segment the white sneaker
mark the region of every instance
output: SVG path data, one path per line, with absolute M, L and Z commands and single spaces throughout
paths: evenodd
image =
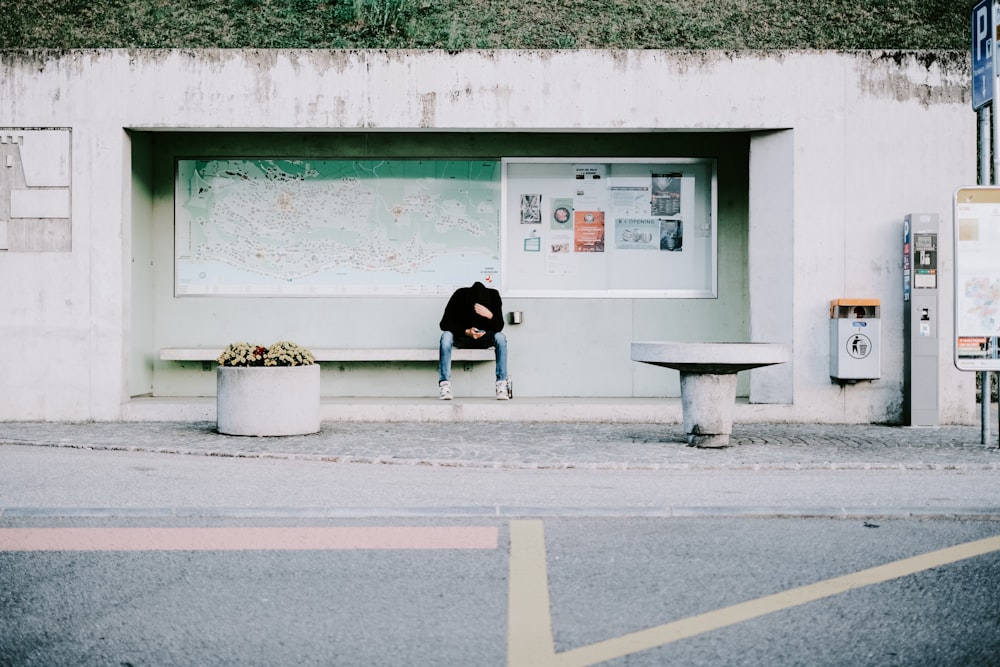
M 452 400 L 453 396 L 452 394 L 452 390 L 450 381 L 441 381 L 439 384 L 439 398 L 442 400 Z
M 509 400 L 508 385 L 506 380 L 500 380 L 496 382 L 496 396 L 497 400 Z

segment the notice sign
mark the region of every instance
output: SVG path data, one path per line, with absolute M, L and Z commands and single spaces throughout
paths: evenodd
M 980 371 L 1000 370 L 1000 360 L 997 353 L 997 339 L 1000 334 L 1000 262 L 996 261 L 1000 254 L 1000 187 L 975 186 L 959 188 L 955 194 L 954 209 L 955 269 L 955 343 L 954 347 L 955 365 L 959 370 Z

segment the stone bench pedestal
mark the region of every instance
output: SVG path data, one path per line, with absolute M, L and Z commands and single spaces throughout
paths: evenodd
M 688 445 L 699 447 L 724 447 L 729 445 L 736 399 L 736 379 L 739 371 L 787 362 L 792 358 L 790 345 L 771 343 L 693 343 L 671 342 L 632 342 L 631 358 L 635 361 L 674 369 L 680 371 L 680 380 L 683 422 Z

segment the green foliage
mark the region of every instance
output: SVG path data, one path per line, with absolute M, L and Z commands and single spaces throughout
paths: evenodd
M 611 49 L 969 49 L 970 12 L 975 0 L 691 0 L 505 0 L 214 0 L 0 0 L 0 48 L 437 48 L 453 50 L 479 48 L 557 49 L 580 48 Z
M 375 37 L 399 31 L 405 18 L 405 0 L 354 0 L 355 16 L 363 28 Z

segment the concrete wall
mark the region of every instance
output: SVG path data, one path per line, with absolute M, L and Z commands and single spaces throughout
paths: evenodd
M 0 132 L 52 128 L 68 136 L 71 184 L 69 240 L 39 222 L 7 221 L 0 257 L 0 335 L 9 353 L 0 381 L 0 419 L 119 419 L 134 394 L 198 395 L 215 389 L 200 365 L 156 362 L 158 347 L 258 338 L 267 343 L 287 333 L 306 345 L 349 346 L 393 327 L 392 307 L 425 326 L 401 330 L 385 345 L 433 345 L 441 303 L 434 299 L 173 299 L 172 294 L 172 161 L 176 155 L 477 156 L 559 155 L 573 147 L 573 156 L 717 157 L 719 161 L 719 298 L 702 300 L 519 299 L 506 305 L 525 312 L 525 323 L 512 331 L 512 369 L 521 396 L 670 396 L 678 392 L 673 374 L 629 362 L 626 343 L 640 339 L 782 340 L 794 343 L 794 363 L 743 377 L 741 392 L 760 405 L 760 418 L 846 422 L 897 421 L 902 400 L 901 224 L 907 212 L 941 213 L 942 313 L 951 313 L 950 205 L 953 189 L 976 181 L 976 121 L 970 106 L 968 54 L 920 53 L 573 51 L 114 51 L 0 52 Z M 877 297 L 883 302 L 882 379 L 843 387 L 829 381 L 828 303 L 836 297 Z M 426 368 L 326 368 L 323 391 L 330 395 L 433 395 L 434 375 Z M 973 377 L 951 368 L 951 321 L 941 325 L 941 415 L 944 422 L 969 423 L 975 419 Z M 566 348 L 551 345 L 552 332 L 566 326 L 582 335 Z M 470 389 L 490 374 L 482 365 L 469 373 Z

